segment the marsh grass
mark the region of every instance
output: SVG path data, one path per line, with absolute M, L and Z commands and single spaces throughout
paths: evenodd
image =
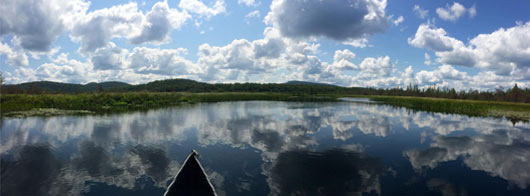
M 519 120 L 528 121 L 530 118 L 530 104 L 526 103 L 502 102 L 494 101 L 462 100 L 438 98 L 394 96 L 364 96 L 372 99 L 372 100 L 395 106 L 399 106 L 415 110 L 446 113 L 457 114 L 463 114 L 471 116 L 503 117 L 512 120 Z
M 338 101 L 337 97 L 366 97 L 382 103 L 398 107 L 404 107 L 410 109 L 423 111 L 470 115 L 471 116 L 504 117 L 511 120 L 519 120 L 528 121 L 530 118 L 530 104 L 523 103 L 468 100 L 462 100 L 437 98 L 395 96 L 358 96 L 333 94 L 325 95 L 297 95 L 285 93 L 262 93 L 240 92 L 204 93 L 162 92 L 133 92 L 113 93 L 107 92 L 105 93 L 61 94 L 41 94 L 37 95 L 21 94 L 7 94 L 0 96 L 0 110 L 3 116 L 12 116 L 21 115 L 20 111 L 27 111 L 28 115 L 39 114 L 43 112 L 32 112 L 39 108 L 52 108 L 62 110 L 66 110 L 89 111 L 95 113 L 109 113 L 152 109 L 183 104 L 190 104 L 204 102 L 238 101 L 259 100 L 282 101 Z
M 126 92 L 124 93 L 95 93 L 73 94 L 41 94 L 37 95 L 21 94 L 8 94 L 0 96 L 0 107 L 2 115 L 10 115 L 18 111 L 28 111 L 38 108 L 52 108 L 64 110 L 85 110 L 99 113 L 128 111 L 133 110 L 141 110 L 171 106 L 187 103 L 209 102 L 232 101 L 259 100 L 290 101 L 337 101 L 331 97 L 301 96 L 293 96 L 289 94 L 281 93 L 247 93 L 243 92 L 219 93 L 201 93 L 147 92 Z

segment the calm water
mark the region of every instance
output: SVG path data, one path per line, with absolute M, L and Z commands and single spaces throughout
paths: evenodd
M 428 195 L 530 195 L 530 124 L 514 124 L 507 120 L 411 111 L 401 108 L 358 102 L 318 103 L 296 103 L 251 101 L 202 104 L 115 115 L 40 117 L 18 119 L 4 118 L 1 125 L 1 195 L 162 195 L 166 187 L 192 148 L 199 151 L 201 161 L 219 195 Z

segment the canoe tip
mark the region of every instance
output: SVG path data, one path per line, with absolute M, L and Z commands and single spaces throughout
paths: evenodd
M 200 155 L 199 154 L 195 149 L 192 149 L 191 155 L 196 156 Z

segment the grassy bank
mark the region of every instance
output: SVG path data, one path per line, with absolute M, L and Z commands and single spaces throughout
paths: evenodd
M 38 108 L 53 108 L 63 110 L 81 110 L 99 113 L 127 111 L 130 110 L 140 110 L 178 105 L 185 103 L 210 102 L 227 101 L 260 100 L 289 101 L 332 101 L 336 99 L 328 97 L 300 96 L 295 96 L 283 93 L 172 93 L 150 92 L 127 92 L 125 93 L 97 93 L 75 94 L 43 94 L 39 95 L 17 94 L 7 94 L 0 97 L 1 110 L 2 114 L 8 116 L 16 114 L 20 114 L 20 111 L 31 111 Z
M 461 114 L 473 116 L 502 117 L 512 120 L 519 120 L 528 121 L 530 118 L 530 104 L 526 103 L 502 102 L 471 100 L 462 100 L 438 98 L 415 97 L 395 96 L 363 96 L 382 103 L 397 106 L 404 107 L 415 110 L 456 114 Z
M 339 95 L 333 94 L 325 96 L 296 96 L 292 94 L 282 93 L 254 93 L 244 92 L 222 93 L 186 93 L 170 92 L 166 93 L 160 92 L 126 92 L 122 93 L 96 93 L 74 94 L 42 94 L 38 95 L 18 94 L 12 94 L 2 95 L 0 98 L 1 113 L 5 116 L 28 116 L 35 115 L 39 116 L 67 114 L 75 114 L 121 112 L 135 110 L 144 110 L 177 105 L 187 103 L 231 101 L 260 100 L 283 101 L 335 101 Z M 404 107 L 415 110 L 459 114 L 474 116 L 505 117 L 512 120 L 519 120 L 528 121 L 530 118 L 530 104 L 509 102 L 500 102 L 469 100 L 461 100 L 437 98 L 393 96 L 362 96 L 377 101 L 394 106 Z M 54 110 L 44 109 L 41 108 L 54 108 Z M 344 95 L 347 97 L 352 95 Z

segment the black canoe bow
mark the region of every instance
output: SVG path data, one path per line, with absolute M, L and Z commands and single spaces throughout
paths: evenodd
M 216 196 L 215 191 L 207 176 L 197 158 L 198 154 L 194 149 L 187 158 L 176 176 L 165 192 L 164 196 Z

